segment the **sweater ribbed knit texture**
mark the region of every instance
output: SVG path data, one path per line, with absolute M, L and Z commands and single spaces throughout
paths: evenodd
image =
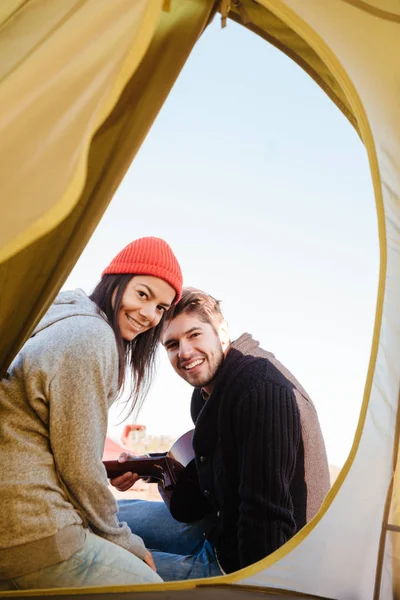
M 195 451 L 198 481 L 197 486 L 197 500 L 195 495 L 196 483 L 193 477 L 175 499 L 173 509 L 177 518 L 187 496 L 191 499 L 192 515 L 187 507 L 183 511 L 185 520 L 196 519 L 208 513 L 212 525 L 206 535 L 214 546 L 219 561 L 225 572 L 232 572 L 258 561 L 278 548 L 294 535 L 317 511 L 329 488 L 329 474 L 325 448 L 316 412 L 308 396 L 298 382 L 273 355 L 264 351 L 250 335 L 245 334 L 232 343 L 217 377 L 215 388 L 207 401 L 203 397 L 200 389 L 193 392 L 191 410 L 195 426 L 193 445 Z

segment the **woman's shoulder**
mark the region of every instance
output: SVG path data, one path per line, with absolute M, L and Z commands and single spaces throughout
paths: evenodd
M 56 343 L 62 343 L 85 348 L 109 347 L 113 348 L 117 345 L 114 333 L 108 322 L 99 315 L 74 315 L 55 323 L 53 335 L 50 329 L 48 334 L 53 337 Z
M 66 341 L 73 338 L 75 342 L 85 341 L 89 344 L 92 338 L 96 342 L 99 337 L 112 340 L 114 336 L 113 332 L 105 316 L 91 299 L 80 288 L 76 290 L 61 292 L 57 297 L 43 318 L 39 323 L 32 335 L 33 338 L 42 339 L 47 338 L 47 342 L 54 340 L 56 343 L 60 338 Z
M 99 314 L 76 314 L 68 315 L 57 320 L 36 332 L 23 349 L 24 353 L 37 358 L 44 354 L 51 355 L 56 362 L 67 356 L 74 356 L 78 357 L 95 356 L 99 358 L 117 354 L 116 340 L 113 330 L 107 321 Z

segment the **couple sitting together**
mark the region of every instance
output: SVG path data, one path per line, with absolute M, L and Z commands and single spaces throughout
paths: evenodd
M 103 272 L 100 282 L 89 297 L 81 290 L 60 293 L 0 381 L 0 435 L 2 455 L 0 466 L 0 590 L 149 583 L 224 575 L 250 565 L 279 548 L 316 514 L 330 485 L 325 448 L 315 408 L 302 386 L 272 354 L 264 351 L 247 332 L 232 342 L 217 299 L 195 288 L 182 288 L 181 269 L 169 245 L 158 237 L 140 238 L 123 249 Z M 178 482 L 171 512 L 163 502 L 124 500 L 117 504 L 111 492 L 102 460 L 107 429 L 108 411 L 129 377 L 132 381 L 132 403 L 142 402 L 153 372 L 155 354 L 160 340 L 176 373 L 194 387 L 190 408 L 195 426 L 193 440 L 195 463 Z M 129 472 L 110 481 L 120 490 L 129 489 L 139 477 Z

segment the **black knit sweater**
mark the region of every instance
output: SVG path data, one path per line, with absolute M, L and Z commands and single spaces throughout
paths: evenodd
M 195 520 L 208 513 L 212 524 L 206 535 L 213 544 L 220 564 L 226 572 L 232 572 L 258 561 L 285 543 L 306 521 L 307 490 L 304 475 L 304 456 L 299 411 L 293 391 L 294 386 L 270 360 L 252 337 L 246 333 L 232 344 L 217 376 L 215 388 L 208 399 L 204 400 L 200 389 L 195 389 L 192 397 L 191 412 L 195 427 L 193 446 L 195 450 L 197 473 L 190 473 L 180 502 L 178 494 L 171 508 L 172 515 L 181 520 Z

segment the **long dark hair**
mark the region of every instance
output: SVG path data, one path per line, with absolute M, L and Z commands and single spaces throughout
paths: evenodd
M 115 334 L 119 360 L 118 389 L 121 394 L 126 378 L 126 369 L 130 365 L 132 376 L 132 388 L 128 401 L 132 400 L 129 410 L 130 415 L 134 410 L 139 410 L 148 392 L 155 369 L 156 352 L 164 320 L 164 314 L 158 326 L 136 336 L 130 343 L 123 339 L 118 324 L 118 315 L 123 294 L 129 282 L 135 276 L 131 274 L 105 274 L 89 297 L 105 314 Z M 113 303 L 113 295 L 115 291 L 115 297 Z

